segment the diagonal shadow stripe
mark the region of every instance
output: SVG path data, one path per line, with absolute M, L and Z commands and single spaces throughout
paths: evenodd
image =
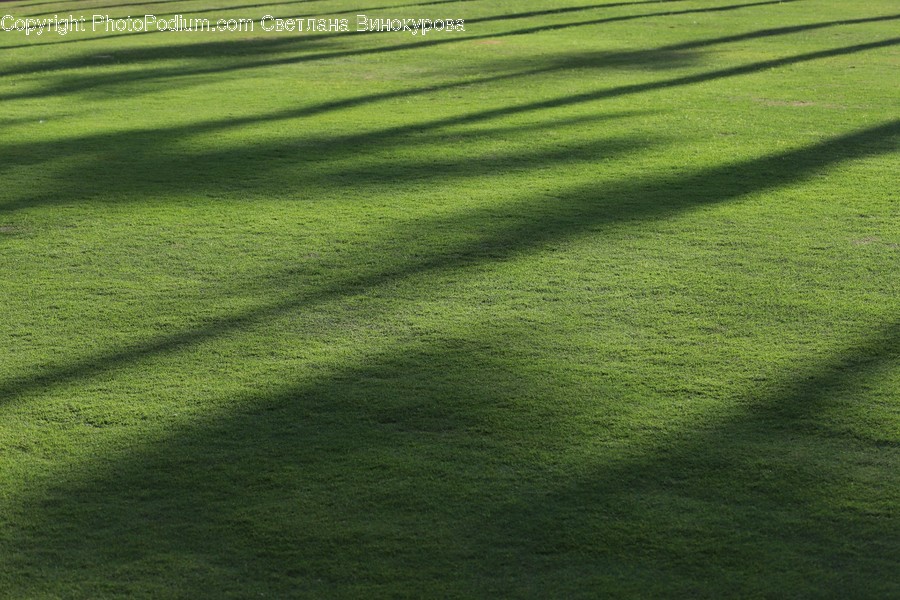
M 495 231 L 484 231 L 484 222 L 491 222 L 490 214 L 476 210 L 463 216 L 418 223 L 414 230 L 419 233 L 444 228 L 466 228 L 483 232 L 477 241 L 449 248 L 393 268 L 337 282 L 314 291 L 298 291 L 297 297 L 261 306 L 249 311 L 212 320 L 205 326 L 152 340 L 128 348 L 102 353 L 60 367 L 0 381 L 0 401 L 8 404 L 21 397 L 88 378 L 156 356 L 180 352 L 240 329 L 300 308 L 307 308 L 328 300 L 373 289 L 428 273 L 446 272 L 468 268 L 486 261 L 503 261 L 588 229 L 631 226 L 648 220 L 665 218 L 696 207 L 736 200 L 751 195 L 800 183 L 818 173 L 842 163 L 897 151 L 900 121 L 893 121 L 800 149 L 748 161 L 711 168 L 679 178 L 659 177 L 638 183 L 627 182 L 605 189 L 591 186 L 570 190 L 563 195 L 555 211 L 538 220 L 524 220 Z M 529 215 L 529 201 L 524 201 L 519 214 Z
M 164 72 L 167 79 L 224 72 L 230 72 L 328 59 L 381 54 L 414 49 L 420 49 L 449 44 L 540 33 L 546 31 L 553 31 L 575 27 L 587 26 L 657 17 L 666 17 L 702 13 L 711 13 L 722 12 L 802 1 L 800 0 L 765 0 L 765 1 L 678 11 L 666 11 L 614 17 L 579 22 L 527 28 L 504 32 L 412 42 L 387 46 L 305 54 L 301 56 L 250 61 L 236 65 L 192 68 L 173 73 L 164 69 L 132 74 L 128 80 L 135 81 L 159 78 Z M 71 63 L 53 61 L 44 63 L 32 63 L 26 66 L 10 69 L 0 72 L 0 77 L 9 75 L 30 73 L 42 71 L 65 70 L 74 67 Z M 347 33 L 319 34 L 312 38 L 303 38 L 312 41 L 323 41 L 331 38 L 358 35 L 355 31 Z M 27 91 L 21 94 L 0 96 L 6 99 L 31 97 Z M 200 45 L 194 44 L 192 49 L 197 50 Z M 70 83 L 68 87 L 81 88 Z M 278 44 L 283 42 L 273 41 Z

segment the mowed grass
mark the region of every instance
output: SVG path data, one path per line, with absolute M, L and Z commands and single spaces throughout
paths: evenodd
M 378 17 L 466 19 L 465 33 L 293 34 L 245 33 L 0 34 L 0 598 L 509 597 L 900 597 L 900 69 L 900 8 L 893 0 L 478 1 L 422 3 L 373 0 L 131 2 L 0 3 L 2 14 L 222 17 L 290 16 Z

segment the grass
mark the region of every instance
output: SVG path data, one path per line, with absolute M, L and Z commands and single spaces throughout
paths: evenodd
M 190 597 L 896 597 L 900 592 L 900 240 L 897 4 L 889 0 L 599 2 L 469 1 L 435 3 L 182 1 L 94 2 L 3 2 L 2 14 L 278 16 L 371 16 L 466 19 L 466 32 L 413 37 L 402 33 L 254 33 L 0 34 L 0 596 L 7 598 Z

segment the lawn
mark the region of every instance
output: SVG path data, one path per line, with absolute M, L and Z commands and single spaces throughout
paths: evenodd
M 0 598 L 595 598 L 886 598 L 900 595 L 900 8 L 895 0 L 466 0 L 339 0 L 43 1 L 0 2 L 0 17 L 86 17 L 85 31 L 0 31 Z M 254 20 L 254 31 L 92 31 L 94 15 Z M 356 31 L 358 15 L 380 19 L 462 19 L 464 32 Z M 264 16 L 347 19 L 349 31 L 265 32 Z

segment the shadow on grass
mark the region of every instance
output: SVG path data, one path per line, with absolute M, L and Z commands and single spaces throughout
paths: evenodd
M 896 460 L 896 446 L 844 431 L 820 414 L 841 396 L 871 402 L 865 391 L 900 360 L 900 330 L 895 323 L 870 339 L 810 367 L 784 367 L 773 390 L 740 399 L 734 415 L 683 428 L 673 426 L 646 442 L 635 432 L 633 444 L 609 455 L 594 454 L 569 472 L 559 464 L 642 424 L 615 416 L 615 377 L 597 378 L 579 384 L 517 371 L 517 364 L 499 362 L 512 340 L 529 344 L 528 333 L 506 327 L 502 336 L 443 337 L 429 348 L 413 344 L 363 358 L 361 362 L 307 376 L 291 389 L 240 401 L 239 410 L 172 431 L 140 448 L 125 449 L 98 469 L 62 475 L 34 497 L 21 499 L 21 520 L 6 526 L 0 583 L 18 597 L 78 590 L 90 594 L 243 595 L 309 596 L 383 593 L 400 590 L 413 595 L 593 596 L 597 588 L 620 594 L 681 595 L 847 594 L 857 597 L 885 597 L 896 591 L 896 527 L 886 519 L 897 481 L 873 482 L 864 469 Z M 854 504 L 859 493 L 887 500 L 873 507 Z M 573 405 L 560 400 L 574 394 L 588 394 L 589 404 Z M 591 429 L 573 429 L 572 420 L 591 418 Z
M 684 0 L 636 0 L 638 1 L 595 5 L 558 8 L 547 11 L 534 11 L 523 13 L 511 13 L 466 20 L 470 23 L 486 22 L 511 19 L 525 18 L 544 15 L 563 14 L 573 12 L 623 7 L 646 4 L 657 4 L 671 2 L 679 2 Z M 296 14 L 286 15 L 292 18 L 299 18 L 330 17 L 344 15 L 361 14 L 405 8 L 450 4 L 472 3 L 481 0 L 438 0 L 433 2 L 420 2 L 336 10 L 328 10 L 327 14 L 319 13 Z M 251 5 L 234 6 L 186 11 L 177 12 L 187 17 L 213 12 L 230 12 L 241 9 L 274 6 L 284 4 L 296 4 L 296 1 L 287 2 Z M 139 36 L 155 33 L 154 31 L 120 33 L 104 36 L 105 39 Z M 28 44 L 29 47 L 45 45 L 82 42 L 86 39 L 78 39 L 58 40 L 54 42 Z M 23 16 L 34 17 L 46 16 L 46 13 L 36 13 Z M 7 46 L 0 49 L 6 49 L 17 48 L 22 46 Z M 457 14 L 454 18 L 465 18 L 465 14 Z M 323 37 L 333 37 L 340 34 L 328 34 Z
M 305 54 L 280 58 L 256 59 L 229 64 L 211 66 L 202 64 L 174 71 L 172 67 L 87 76 L 66 76 L 56 83 L 39 90 L 0 95 L 5 100 L 40 97 L 78 92 L 101 86 L 156 80 L 162 78 L 169 80 L 179 77 L 189 77 L 300 63 L 305 62 L 427 48 L 446 44 L 531 34 L 574 27 L 653 17 L 728 11 L 770 5 L 776 5 L 800 0 L 765 0 L 767 1 L 695 9 L 621 16 L 583 22 L 567 23 L 479 35 L 417 41 L 393 45 Z M 304 49 L 312 42 L 322 43 L 335 37 L 358 35 L 354 32 L 299 37 L 256 40 L 244 42 L 203 42 L 186 45 L 163 46 L 128 51 L 134 63 L 169 58 L 191 58 L 208 45 L 213 50 L 227 45 L 230 52 L 238 53 L 243 50 L 275 48 L 284 53 L 290 45 L 299 41 Z M 0 72 L 0 77 L 50 71 L 65 71 L 86 65 L 84 56 L 68 59 L 32 63 Z
M 510 341 L 541 342 L 510 326 L 500 335 L 440 336 L 429 344 L 412 344 L 297 378 L 290 389 L 239 400 L 240 409 L 179 429 L 141 448 L 123 448 L 118 456 L 39 485 L 39 494 L 15 500 L 17 520 L 3 525 L 0 583 L 12 596 L 56 595 L 77 589 L 94 596 L 136 593 L 164 595 L 351 595 L 389 591 L 394 583 L 418 595 L 565 595 L 605 589 L 637 594 L 764 595 L 774 589 L 796 596 L 814 590 L 842 595 L 891 596 L 896 532 L 879 507 L 848 507 L 852 486 L 876 486 L 853 468 L 857 462 L 892 460 L 896 446 L 838 429 L 821 415 L 839 393 L 860 397 L 865 385 L 898 360 L 898 326 L 892 325 L 866 343 L 852 346 L 816 367 L 786 371 L 775 388 L 749 394 L 733 416 L 629 448 L 628 456 L 599 457 L 577 475 L 557 471 L 533 449 L 563 453 L 586 438 L 561 437 L 571 416 L 564 402 L 576 384 L 519 370 L 524 364 L 499 360 Z M 561 190 L 553 201 L 530 197 L 513 206 L 421 221 L 389 242 L 415 249 L 401 262 L 305 290 L 289 267 L 268 281 L 292 298 L 210 320 L 209 324 L 0 382 L 2 403 L 46 393 L 152 359 L 171 358 L 243 329 L 350 294 L 375 292 L 400 282 L 422 287 L 436 274 L 459 272 L 507 260 L 588 231 L 602 233 L 796 184 L 843 163 L 896 151 L 900 122 L 892 122 L 796 150 L 680 175 Z M 119 165 L 127 172 L 186 174 L 230 162 L 254 171 L 280 153 L 295 162 L 296 141 L 202 154 L 192 166 L 162 151 L 187 131 L 172 129 L 4 147 L 2 165 L 11 166 L 75 158 L 74 173 L 109 166 L 110 156 L 127 155 Z M 776 66 L 892 45 L 888 40 L 660 81 L 523 104 L 332 140 L 313 140 L 316 154 L 324 163 L 348 156 L 369 141 L 377 150 L 408 141 L 406 134 L 755 72 Z M 609 140 L 573 149 L 504 157 L 506 167 L 527 168 L 626 152 L 642 140 Z M 392 180 L 418 176 L 423 164 L 414 159 L 369 165 Z M 458 178 L 486 173 L 477 157 L 440 164 Z M 103 193 L 162 192 L 164 185 L 138 177 Z M 616 397 L 614 378 L 591 380 L 589 392 L 599 406 Z M 195 134 L 271 120 L 272 115 L 189 126 Z M 286 112 L 280 119 L 299 116 L 365 104 L 375 96 Z M 9 211 L 53 202 L 44 195 L 5 205 Z M 467 232 L 466 239 L 432 244 L 446 230 Z M 600 420 L 595 435 L 602 438 L 615 427 L 638 426 Z M 56 190 L 61 203 L 78 199 Z
M 552 204 L 541 198 L 532 198 L 510 207 L 499 217 L 495 210 L 476 210 L 457 216 L 417 222 L 408 237 L 396 236 L 390 243 L 396 246 L 406 244 L 419 249 L 404 254 L 412 257 L 386 270 L 375 269 L 353 278 L 336 281 L 311 290 L 299 286 L 292 267 L 270 276 L 271 289 L 297 290 L 297 295 L 244 312 L 214 319 L 205 326 L 162 337 L 131 347 L 94 355 L 78 361 L 0 382 L 0 402 L 7 404 L 57 386 L 63 386 L 154 357 L 186 351 L 211 340 L 299 309 L 310 309 L 323 302 L 360 293 L 371 293 L 379 288 L 425 276 L 468 269 L 478 265 L 503 261 L 586 231 L 605 231 L 665 218 L 693 208 L 740 199 L 749 195 L 796 184 L 843 162 L 895 152 L 900 134 L 900 121 L 894 121 L 804 148 L 740 163 L 711 168 L 689 175 L 649 178 L 639 182 L 624 182 L 599 188 L 588 186 L 560 192 Z M 431 243 L 440 231 L 467 232 L 462 242 Z M 614 153 L 628 148 L 614 142 L 605 149 Z M 424 239 L 429 241 L 429 250 L 418 248 Z M 602 143 L 592 150 L 601 153 Z M 460 171 L 472 165 L 461 165 Z
M 630 68 L 646 67 L 656 69 L 663 69 L 681 67 L 697 62 L 699 56 L 693 53 L 683 54 L 687 52 L 725 44 L 814 31 L 834 27 L 893 21 L 900 20 L 900 14 L 846 19 L 765 29 L 713 38 L 695 40 L 641 50 L 587 53 L 583 56 L 584 67 L 592 63 L 601 64 L 608 68 L 619 66 Z M 517 61 L 508 61 L 499 66 L 503 68 L 510 68 L 517 65 Z M 572 68 L 579 68 L 575 60 L 568 60 Z
M 394 9 L 478 1 L 479 0 L 437 0 L 433 2 L 418 2 L 375 7 L 370 7 L 329 11 L 327 15 L 320 13 L 292 14 L 288 17 L 300 19 L 320 17 L 325 18 L 340 15 L 353 14 L 376 10 L 390 10 Z M 275 2 L 260 4 L 241 5 L 199 9 L 187 11 L 180 10 L 176 13 L 189 18 L 207 13 L 226 13 L 244 9 L 301 4 L 306 4 L 319 0 L 291 0 L 286 2 Z M 155 30 L 107 34 L 100 38 L 86 38 L 64 39 L 51 42 L 40 42 L 27 44 L 27 47 L 78 43 L 88 41 L 104 40 L 142 36 L 159 33 Z M 136 2 L 128 4 L 112 5 L 101 7 L 91 7 L 92 10 L 138 5 L 143 6 L 155 4 L 151 3 Z M 239 42 L 211 42 L 216 46 L 232 46 L 236 44 L 247 44 L 246 40 Z M 297 38 L 293 36 L 287 40 L 276 41 L 272 40 L 267 41 L 276 45 L 284 43 L 297 43 Z M 40 12 L 27 15 L 16 15 L 27 17 L 47 17 L 48 13 Z M 22 45 L 2 46 L 0 49 L 22 48 Z M 200 43 L 192 43 L 187 47 L 197 47 Z M 175 15 L 174 12 L 155 16 Z M 261 40 L 253 40 L 253 45 L 257 44 Z M 184 46 L 171 46 L 172 50 Z M 652 0 L 657 2 L 666 0 Z
M 892 513 L 900 478 L 892 467 L 899 459 L 897 439 L 848 428 L 847 407 L 860 411 L 891 401 L 891 392 L 882 382 L 900 366 L 900 324 L 893 323 L 874 333 L 871 338 L 826 359 L 806 357 L 782 371 L 782 379 L 737 399 L 734 415 L 670 432 L 661 431 L 635 457 L 600 465 L 553 488 L 530 489 L 493 510 L 478 525 L 483 546 L 500 546 L 520 559 L 505 575 L 512 586 L 520 576 L 541 587 L 565 586 L 574 569 L 584 583 L 614 585 L 617 580 L 628 579 L 640 595 L 702 596 L 778 594 L 876 598 L 895 595 L 900 585 L 895 568 L 900 530 Z M 539 573 L 547 556 L 565 556 L 555 583 L 528 574 Z
M 618 53 L 580 54 L 561 59 L 553 57 L 549 65 L 514 74 L 498 75 L 382 94 L 376 94 L 358 99 L 328 103 L 342 107 L 347 103 L 358 105 L 368 102 L 367 98 L 378 99 L 423 93 L 478 83 L 487 83 L 517 76 L 538 75 L 571 68 L 638 67 L 654 64 L 676 66 L 696 58 L 682 53 L 687 50 L 765 35 L 777 35 L 794 32 L 794 27 L 772 30 L 667 46 L 652 50 Z M 484 113 L 492 115 L 511 114 L 588 102 L 637 93 L 700 83 L 759 72 L 795 64 L 894 46 L 900 44 L 900 36 L 879 41 L 812 52 L 674 78 L 611 88 L 604 90 L 573 95 Z M 159 75 L 156 69 L 147 71 L 80 77 L 77 84 L 67 78 L 65 83 L 47 87 L 39 91 L 29 91 L 0 95 L 0 99 L 17 99 L 82 92 L 96 87 L 156 79 Z M 249 68 L 245 65 L 228 68 L 202 69 L 188 73 L 168 73 L 168 85 L 188 74 L 199 75 Z M 286 61 L 292 63 L 332 56 L 317 54 L 304 58 L 291 58 Z M 873 19 L 880 21 L 894 20 L 897 16 L 892 15 Z M 823 26 L 843 25 L 848 23 L 837 21 Z M 812 30 L 824 25 L 805 26 Z
M 192 157 L 173 150 L 173 146 L 192 136 L 226 131 L 250 125 L 309 116 L 323 106 L 278 114 L 191 124 L 164 130 L 136 131 L 7 146 L 0 153 L 5 168 L 45 165 L 52 171 L 52 163 L 70 165 L 55 172 L 54 177 L 69 182 L 79 181 L 81 185 L 69 186 L 0 204 L 0 214 L 51 204 L 63 204 L 107 197 L 118 203 L 125 198 L 172 194 L 171 180 L 184 180 L 183 193 L 193 185 L 207 195 L 251 186 L 255 193 L 288 193 L 311 189 L 351 188 L 361 193 L 367 186 L 394 185 L 416 179 L 428 179 L 439 168 L 451 180 L 490 170 L 497 175 L 518 169 L 595 159 L 605 148 L 612 152 L 637 145 L 623 140 L 605 140 L 553 149 L 498 155 L 489 163 L 480 157 L 435 160 L 425 165 L 399 161 L 382 153 L 392 149 L 434 145 L 441 142 L 489 140 L 496 135 L 545 132 L 574 122 L 587 123 L 648 114 L 644 112 L 627 112 L 557 120 L 548 119 L 522 126 L 499 126 L 472 132 L 440 132 L 441 128 L 490 120 L 486 119 L 448 119 L 429 124 L 411 124 L 373 132 L 336 136 L 312 136 L 273 143 L 246 143 Z M 135 174 L 127 179 L 92 181 L 82 176 L 101 166 Z M 338 162 L 354 156 L 362 166 L 343 165 Z M 281 173 L 276 179 L 266 176 L 272 173 Z M 368 149 L 364 156 L 360 151 L 361 146 Z M 421 132 L 434 132 L 427 137 Z
M 395 9 L 447 4 L 458 4 L 464 2 L 475 2 L 481 0 L 438 0 L 431 2 L 418 2 L 371 7 L 364 7 L 336 10 L 329 10 L 324 13 L 320 12 L 314 13 L 284 15 L 284 18 L 329 18 L 334 16 L 360 13 L 376 10 L 391 10 Z M 187 10 L 179 10 L 159 14 L 154 16 L 164 16 L 178 14 L 189 19 L 196 15 L 203 15 L 211 12 L 217 15 L 233 12 L 237 10 L 300 4 L 305 4 L 319 0 L 293 0 L 286 2 L 276 2 L 260 4 L 225 6 Z M 107 39 L 145 35 L 155 33 L 155 30 L 112 34 L 104 37 Z M 41 12 L 28 15 L 20 15 L 27 17 L 45 17 L 49 14 Z M 64 40 L 56 43 L 84 41 L 84 39 L 77 40 Z M 104 8 L 115 8 L 115 6 L 107 7 L 89 7 L 93 10 Z M 651 0 L 655 2 L 676 0 Z M 135 3 L 135 5 L 145 5 L 145 3 Z M 115 16 L 111 18 L 120 18 Z
M 157 179 L 156 173 L 169 173 L 173 178 L 196 181 L 206 175 L 220 175 L 211 179 L 224 188 L 230 189 L 246 180 L 258 186 L 262 179 L 259 174 L 282 168 L 296 168 L 298 159 L 319 162 L 358 154 L 360 147 L 382 150 L 410 142 L 409 135 L 436 131 L 447 127 L 477 123 L 514 115 L 534 112 L 745 75 L 794 64 L 893 46 L 900 44 L 900 37 L 871 43 L 819 51 L 673 78 L 628 85 L 543 100 L 346 136 L 302 140 L 310 147 L 315 147 L 315 157 L 306 156 L 297 148 L 300 140 L 254 145 L 246 144 L 236 148 L 190 156 L 170 150 L 187 136 L 226 130 L 256 123 L 268 123 L 311 116 L 334 110 L 364 105 L 370 102 L 444 90 L 474 83 L 469 81 L 364 96 L 254 117 L 224 119 L 148 131 L 131 131 L 33 143 L 8 144 L 0 149 L 0 164 L 8 168 L 24 165 L 47 164 L 73 157 L 77 158 L 75 165 L 56 175 L 62 181 L 83 181 L 84 187 L 61 192 L 54 187 L 52 195 L 41 191 L 32 196 L 9 200 L 0 204 L 0 212 L 12 212 L 54 202 L 58 203 L 91 196 L 92 182 L 82 175 L 115 166 L 125 172 L 144 173 L 103 189 L 105 195 L 119 195 L 138 192 L 165 194 L 168 184 Z M 560 60 L 525 73 L 534 75 L 590 64 L 582 57 L 574 57 L 573 61 Z M 487 83 L 504 79 L 509 75 L 494 75 L 473 82 Z M 220 177 L 224 163 L 234 168 L 227 177 Z M 410 172 L 391 166 L 400 177 Z
M 628 7 L 639 5 L 652 4 L 669 4 L 686 0 L 639 0 L 630 2 L 617 2 L 602 4 L 583 5 L 530 11 L 515 13 L 508 13 L 484 17 L 469 18 L 464 21 L 468 24 L 474 24 L 486 22 L 500 21 L 539 17 L 545 17 L 568 14 L 575 12 L 582 12 L 613 8 Z

